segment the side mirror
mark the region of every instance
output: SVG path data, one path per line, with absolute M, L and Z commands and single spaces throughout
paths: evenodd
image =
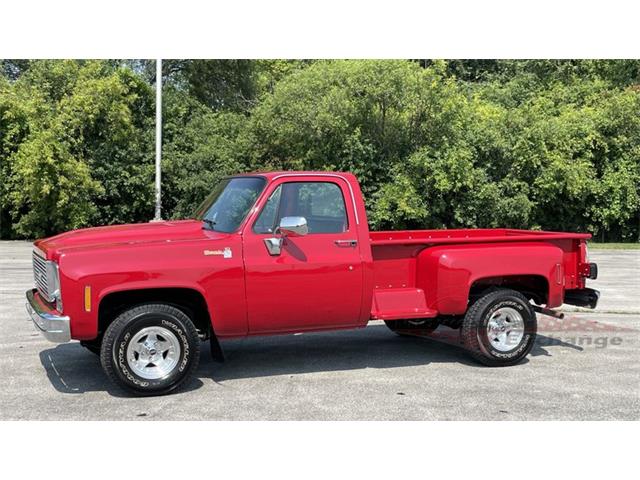
M 297 216 L 292 216 L 288 217 L 283 217 L 280 222 L 279 226 L 276 230 L 276 237 L 266 238 L 264 240 L 265 245 L 270 255 L 275 256 L 280 255 L 284 237 L 288 236 L 293 237 L 306 235 L 308 232 L 307 220 L 303 217 Z
M 305 217 L 297 216 L 291 216 L 289 217 L 283 217 L 280 222 L 278 232 L 283 236 L 289 236 L 293 237 L 306 235 L 308 231 L 307 221 L 306 221 Z

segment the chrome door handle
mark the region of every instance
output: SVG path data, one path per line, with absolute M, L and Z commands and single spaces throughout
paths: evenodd
M 357 245 L 357 240 L 335 240 L 335 244 L 339 247 L 356 247 Z

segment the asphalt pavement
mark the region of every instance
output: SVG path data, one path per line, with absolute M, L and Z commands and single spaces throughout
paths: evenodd
M 131 398 L 110 383 L 102 371 L 98 358 L 75 342 L 57 345 L 45 341 L 26 318 L 23 292 L 32 287 L 31 246 L 28 242 L 0 242 L 0 420 L 219 420 L 640 420 L 640 251 L 592 250 L 589 257 L 600 265 L 600 276 L 589 285 L 603 292 L 596 312 L 569 308 L 564 321 L 541 317 L 537 344 L 525 362 L 509 368 L 489 368 L 476 364 L 455 343 L 451 330 L 441 326 L 434 339 L 398 337 L 378 321 L 360 330 L 243 339 L 224 342 L 227 360 L 223 365 L 213 361 L 206 347 L 194 379 L 182 391 L 165 397 Z

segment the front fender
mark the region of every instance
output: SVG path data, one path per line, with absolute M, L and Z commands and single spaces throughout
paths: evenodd
M 70 316 L 72 338 L 83 340 L 95 338 L 98 330 L 98 312 L 100 302 L 109 294 L 130 290 L 165 288 L 186 288 L 196 291 L 204 297 L 215 331 L 224 336 L 239 336 L 247 334 L 246 305 L 244 286 L 244 269 L 242 261 L 242 251 L 238 241 L 227 241 L 223 244 L 209 240 L 192 241 L 147 245 L 128 245 L 100 250 L 83 250 L 63 255 L 60 259 L 61 281 L 65 314 Z M 226 248 L 233 249 L 232 257 L 207 255 L 206 251 L 215 251 Z M 91 310 L 84 309 L 84 288 L 91 287 Z

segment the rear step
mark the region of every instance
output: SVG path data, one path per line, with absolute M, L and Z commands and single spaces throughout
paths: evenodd
M 371 314 L 371 319 L 390 320 L 394 320 L 420 318 L 433 318 L 437 316 L 438 312 L 427 307 L 424 292 L 421 288 L 390 288 L 388 289 L 380 289 L 374 291 L 373 307 Z

